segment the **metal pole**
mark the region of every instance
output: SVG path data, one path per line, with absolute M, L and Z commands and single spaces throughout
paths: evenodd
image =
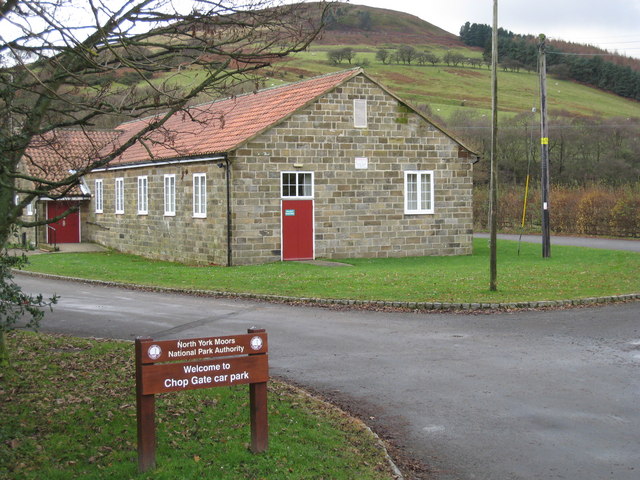
M 541 181 L 542 203 L 542 255 L 544 259 L 550 257 L 549 194 L 549 141 L 547 117 L 546 65 L 545 46 L 546 37 L 542 33 L 539 37 L 539 60 L 540 82 L 541 114 Z
M 492 53 L 492 119 L 490 173 L 490 291 L 497 291 L 497 285 L 497 202 L 497 144 L 498 122 L 498 113 L 497 104 L 498 100 L 497 77 L 498 51 L 498 40 L 497 36 L 498 26 L 498 1 L 494 0 L 493 7 Z

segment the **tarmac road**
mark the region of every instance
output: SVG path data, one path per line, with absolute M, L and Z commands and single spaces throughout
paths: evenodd
M 552 254 L 553 252 L 553 247 L 557 245 L 562 246 L 572 246 L 614 250 L 618 250 L 640 252 L 640 242 L 636 239 L 619 239 L 597 238 L 562 236 L 552 236 L 550 240 Z M 498 238 L 508 240 L 519 241 L 521 237 L 521 242 L 534 243 L 542 243 L 541 235 L 528 235 L 510 234 L 498 234 Z M 480 238 L 489 238 L 489 233 L 475 233 L 473 237 Z
M 198 337 L 243 333 L 251 326 L 267 328 L 269 336 L 271 373 L 321 392 L 365 416 L 372 428 L 394 438 L 407 454 L 435 468 L 439 480 L 517 479 L 630 480 L 640 479 L 640 302 L 567 310 L 488 314 L 414 314 L 337 310 L 143 292 L 16 275 L 25 291 L 60 294 L 61 300 L 52 313 L 47 314 L 41 330 L 78 335 L 130 339 L 143 334 L 157 339 Z

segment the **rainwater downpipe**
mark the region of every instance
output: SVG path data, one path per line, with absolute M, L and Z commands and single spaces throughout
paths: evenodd
M 231 197 L 231 189 L 230 166 L 230 162 L 227 154 L 224 154 L 226 183 L 226 195 L 227 217 L 227 266 L 230 267 L 232 266 L 232 220 Z

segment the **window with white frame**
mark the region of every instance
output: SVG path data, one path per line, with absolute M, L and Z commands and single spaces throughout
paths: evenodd
M 29 216 L 33 216 L 34 213 L 33 202 L 31 202 L 26 205 L 25 215 Z
M 138 202 L 137 201 L 138 211 L 138 215 L 144 215 L 148 214 L 148 176 L 138 176 L 137 179 L 138 188 L 137 192 L 137 196 Z
M 282 198 L 313 198 L 313 172 L 281 172 Z
M 434 213 L 434 175 L 433 171 L 406 171 L 404 180 L 405 194 L 405 214 L 430 214 Z
M 103 199 L 103 179 L 95 179 L 94 191 L 95 213 L 103 213 L 104 200 Z
M 354 121 L 354 128 L 367 128 L 368 124 L 367 119 L 367 99 L 353 99 Z
M 198 218 L 205 218 L 207 213 L 206 210 L 206 174 L 202 173 L 197 174 L 193 174 L 193 217 Z
M 175 174 L 165 174 L 164 177 L 164 216 L 175 216 L 176 212 L 176 178 Z
M 115 179 L 115 214 L 124 214 L 124 178 L 120 177 Z

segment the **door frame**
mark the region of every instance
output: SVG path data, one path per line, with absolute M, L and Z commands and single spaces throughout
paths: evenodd
M 315 211 L 314 209 L 315 205 L 313 200 L 307 199 L 282 199 L 281 202 L 281 260 L 284 261 L 307 260 L 315 259 Z M 297 258 L 289 258 L 285 259 L 284 255 L 285 251 L 284 224 L 284 220 L 286 213 L 284 206 L 285 202 L 293 202 L 291 201 L 310 203 L 311 217 L 310 221 L 311 223 L 311 230 L 309 239 L 311 246 L 311 255 L 309 258 L 305 257 Z
M 283 209 L 284 202 L 288 200 L 298 201 L 299 200 L 311 202 L 311 239 L 312 254 L 311 259 L 315 259 L 315 203 L 314 199 L 315 185 L 315 176 L 313 171 L 280 171 L 280 191 L 281 195 L 280 208 L 280 229 L 281 237 L 280 241 L 281 261 L 287 261 L 284 257 L 284 219 L 285 213 Z M 291 176 L 295 174 L 295 182 L 291 184 Z M 287 179 L 287 183 L 285 185 L 285 179 Z
M 47 221 L 48 220 L 56 216 L 50 216 L 50 206 L 57 205 L 64 203 L 72 205 L 77 203 L 78 211 L 68 215 L 65 219 L 73 216 L 77 217 L 78 226 L 77 233 L 77 241 L 71 242 L 60 242 L 56 235 L 54 238 L 56 244 L 63 243 L 81 243 L 82 235 L 81 206 L 80 201 L 76 200 L 63 199 L 59 200 L 49 200 L 45 202 L 46 208 L 45 207 Z M 50 244 L 50 228 L 51 224 L 47 223 L 45 226 L 45 239 L 46 243 Z

